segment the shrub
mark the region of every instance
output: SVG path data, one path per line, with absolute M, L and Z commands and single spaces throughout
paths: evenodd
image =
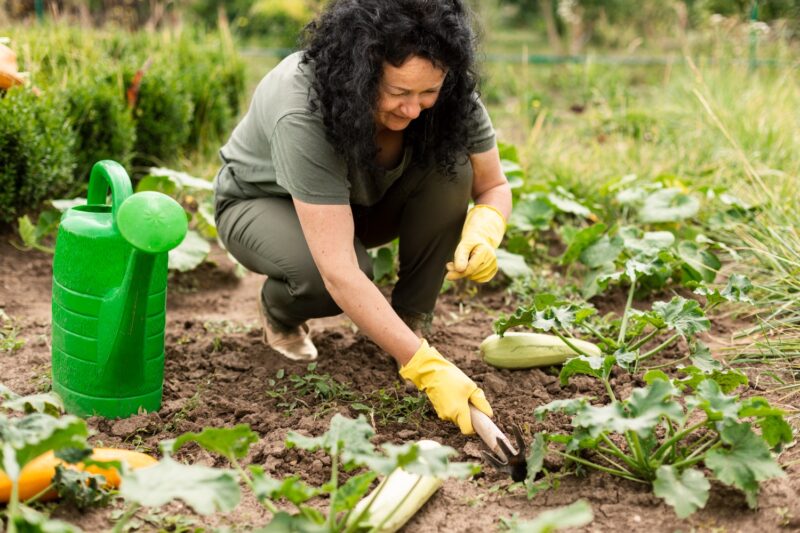
M 93 80 L 74 82 L 68 85 L 65 94 L 66 112 L 76 136 L 74 151 L 76 160 L 75 179 L 79 184 L 88 183 L 88 174 L 95 162 L 104 159 L 112 159 L 127 167 L 130 163 L 132 157 L 136 133 L 132 116 L 123 98 L 121 84 L 114 80 L 97 78 Z
M 146 72 L 142 78 L 137 101 L 133 111 L 133 116 L 135 121 L 136 135 L 134 164 L 138 166 L 164 166 L 174 160 L 188 140 L 193 116 L 193 104 L 189 93 L 180 74 L 171 69 L 155 66 Z M 126 87 L 130 86 L 135 71 L 130 71 L 125 75 Z
M 70 191 L 74 182 L 73 172 L 75 165 L 74 147 L 75 136 L 68 123 L 64 120 L 62 108 L 63 104 L 56 96 L 48 95 L 37 97 L 25 89 L 11 89 L 0 101 L 0 223 L 10 223 L 25 210 L 37 205 L 44 200 Z

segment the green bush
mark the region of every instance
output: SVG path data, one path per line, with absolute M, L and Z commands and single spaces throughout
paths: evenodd
M 74 145 L 75 135 L 68 122 L 64 120 L 62 102 L 55 97 L 47 95 L 38 97 L 25 89 L 13 89 L 0 99 L 0 223 L 10 223 L 25 211 L 45 200 L 69 192 L 74 184 L 73 172 L 75 165 Z
M 212 145 L 216 145 L 228 135 L 239 110 L 241 96 L 244 92 L 244 65 L 218 45 L 200 45 L 184 40 L 179 45 L 178 62 L 183 84 L 187 89 L 193 104 L 194 114 L 188 139 L 187 149 L 202 149 Z
M 168 166 L 181 152 L 189 137 L 193 115 L 193 104 L 188 90 L 180 74 L 171 68 L 153 67 L 146 72 L 142 78 L 136 104 L 133 111 L 136 133 L 134 166 Z M 130 86 L 135 70 L 125 74 L 126 87 Z
M 135 127 L 131 113 L 122 97 L 123 91 L 119 81 L 98 78 L 93 80 L 82 80 L 68 84 L 65 94 L 67 116 L 76 134 L 76 141 L 74 149 L 76 162 L 75 179 L 79 184 L 88 183 L 88 174 L 95 162 L 104 159 L 112 159 L 127 167 L 131 162 L 136 134 Z

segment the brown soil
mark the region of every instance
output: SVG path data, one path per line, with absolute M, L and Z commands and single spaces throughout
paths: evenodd
M 93 443 L 156 452 L 159 441 L 190 431 L 246 423 L 262 437 L 244 463 L 262 465 L 273 477 L 298 474 L 311 483 L 319 483 L 329 475 L 329 463 L 323 456 L 284 449 L 283 442 L 289 429 L 314 435 L 324 431 L 332 414 L 358 415 L 348 401 L 332 401 L 306 396 L 296 403 L 292 394 L 282 395 L 280 388 L 292 374 L 304 375 L 307 366 L 284 360 L 261 343 L 254 313 L 261 279 L 252 273 L 239 280 L 225 255 L 216 250 L 212 261 L 190 274 L 171 276 L 169 289 L 164 396 L 162 410 L 121 420 L 89 419 Z M 784 531 L 800 529 L 800 466 L 794 464 L 798 452 L 791 449 L 780 458 L 787 467 L 787 477 L 765 483 L 756 512 L 748 509 L 742 493 L 716 484 L 706 508 L 683 521 L 647 487 L 596 472 L 562 478 L 559 486 L 528 500 L 523 488 L 509 490 L 510 480 L 489 468 L 471 481 L 448 481 L 404 531 L 496 531 L 502 517 L 532 518 L 542 511 L 585 498 L 591 503 L 596 519 L 583 531 Z M 569 419 L 549 420 L 546 426 L 533 418 L 534 407 L 556 399 L 582 395 L 604 395 L 591 380 L 579 378 L 561 389 L 552 370 L 507 371 L 491 368 L 481 361 L 476 350 L 499 312 L 510 310 L 505 293 L 500 289 L 471 296 L 448 294 L 440 299 L 430 341 L 484 387 L 502 428 L 518 422 L 528 436 L 539 429 L 567 429 Z M 0 243 L 0 307 L 17 322 L 18 336 L 28 341 L 18 352 L 0 353 L 1 383 L 22 395 L 47 390 L 50 383 L 50 319 L 51 257 L 37 252 L 21 252 L 8 245 L 6 236 Z M 316 374 L 329 374 L 348 390 L 377 402 L 374 390 L 398 391 L 401 387 L 393 361 L 341 316 L 314 322 L 314 338 L 320 353 Z M 375 403 L 376 442 L 431 438 L 458 449 L 461 460 L 479 461 L 479 439 L 462 436 L 455 427 L 428 414 L 411 416 L 403 423 L 382 420 L 380 408 Z M 228 525 L 243 529 L 264 524 L 269 516 L 253 499 L 246 499 L 230 514 L 195 520 L 210 525 Z M 56 504 L 52 515 L 73 522 L 90 532 L 109 528 L 109 509 L 81 514 Z M 225 461 L 189 445 L 177 457 L 186 462 L 223 466 Z M 621 372 L 615 379 L 614 388 L 624 396 L 640 382 Z M 192 513 L 177 503 L 162 512 L 162 516 Z M 722 325 L 714 332 L 717 340 L 729 333 L 730 327 Z M 270 385 L 280 369 L 288 376 Z M 153 529 L 152 523 L 144 521 L 142 529 Z M 137 519 L 147 520 L 147 512 L 141 511 Z

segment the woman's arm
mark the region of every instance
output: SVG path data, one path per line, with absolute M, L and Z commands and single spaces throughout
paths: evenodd
M 294 198 L 295 208 L 310 250 L 328 291 L 335 302 L 361 330 L 402 365 L 407 363 L 419 348 L 421 341 L 399 317 L 380 291 L 359 268 L 354 246 L 354 223 L 350 205 L 320 205 L 306 203 Z
M 481 204 L 490 205 L 499 211 L 507 221 L 511 211 L 512 199 L 510 186 L 502 170 L 498 148 L 495 147 L 485 152 L 469 155 L 473 169 L 473 181 L 472 196 L 476 205 Z

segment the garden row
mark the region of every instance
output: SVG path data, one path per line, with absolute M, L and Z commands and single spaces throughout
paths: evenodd
M 134 170 L 153 165 L 165 165 L 186 154 L 215 147 L 232 126 L 239 110 L 244 89 L 244 67 L 225 36 L 200 34 L 186 31 L 177 34 L 132 34 L 121 32 L 51 27 L 11 29 L 11 45 L 17 52 L 21 70 L 29 73 L 30 85 L 10 90 L 0 98 L 0 223 L 9 223 L 47 199 L 74 195 L 85 186 L 91 165 L 102 159 L 113 159 Z

